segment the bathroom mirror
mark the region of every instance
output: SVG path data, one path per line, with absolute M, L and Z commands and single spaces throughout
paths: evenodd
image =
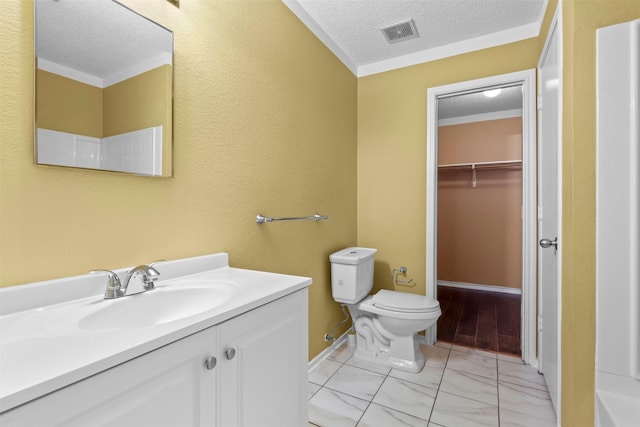
M 151 176 L 172 176 L 172 95 L 173 33 L 167 29 L 113 0 L 35 0 L 36 109 L 35 120 L 35 162 L 41 164 L 112 171 Z

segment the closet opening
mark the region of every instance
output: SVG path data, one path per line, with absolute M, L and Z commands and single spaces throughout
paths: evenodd
M 536 365 L 536 220 L 535 75 L 532 70 L 433 88 L 428 90 L 429 130 L 427 145 L 427 292 L 432 291 L 440 303 L 442 315 L 429 338 L 458 345 L 518 356 L 527 364 Z
M 437 340 L 460 345 L 520 356 L 522 235 L 521 211 L 522 201 L 522 85 L 497 87 L 441 98 L 438 103 L 437 266 L 438 299 L 443 313 L 438 323 Z

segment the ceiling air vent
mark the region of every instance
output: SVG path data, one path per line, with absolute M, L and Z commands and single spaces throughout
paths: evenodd
M 391 44 L 410 39 L 418 37 L 418 33 L 416 29 L 415 25 L 412 19 L 411 20 L 395 24 L 381 29 L 382 32 L 389 43 Z

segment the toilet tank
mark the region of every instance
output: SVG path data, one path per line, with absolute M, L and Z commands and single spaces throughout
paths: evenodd
M 354 304 L 358 302 L 368 295 L 373 286 L 374 258 L 377 249 L 368 248 L 350 247 L 334 253 L 330 255 L 331 270 L 332 294 L 335 301 L 347 304 Z

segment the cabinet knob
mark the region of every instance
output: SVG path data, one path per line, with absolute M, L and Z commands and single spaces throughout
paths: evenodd
M 228 359 L 226 360 L 231 360 L 235 357 L 236 351 L 234 348 L 229 348 L 225 350 L 225 357 Z
M 205 363 L 204 363 L 207 370 L 213 370 L 216 365 L 217 361 L 215 357 L 210 357 L 205 360 Z

